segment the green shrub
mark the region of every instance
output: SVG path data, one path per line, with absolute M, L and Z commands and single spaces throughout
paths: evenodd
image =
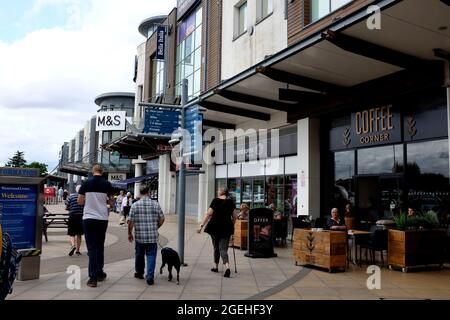
M 439 228 L 439 222 L 435 215 L 431 212 L 427 212 L 427 213 L 420 215 L 409 217 L 405 213 L 401 213 L 395 217 L 394 215 L 394 220 L 396 224 L 396 229 L 400 230 L 419 229 L 419 228 L 430 229 Z

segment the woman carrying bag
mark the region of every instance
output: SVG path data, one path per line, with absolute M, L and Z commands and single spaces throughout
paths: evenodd
M 211 237 L 214 249 L 214 262 L 215 266 L 210 270 L 215 273 L 219 272 L 218 268 L 219 262 L 221 257 L 226 269 L 223 277 L 229 278 L 231 273 L 229 263 L 228 250 L 230 238 L 234 231 L 234 214 L 235 205 L 233 200 L 229 198 L 229 194 L 227 188 L 220 188 L 218 192 L 218 197 L 214 199 L 211 203 L 207 213 L 201 224 L 199 226 L 197 231 L 200 233 L 206 224 L 205 232 L 209 234 Z

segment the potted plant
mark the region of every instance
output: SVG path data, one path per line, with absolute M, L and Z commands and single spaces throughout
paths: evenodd
M 350 230 L 355 229 L 356 225 L 356 219 L 354 216 L 352 209 L 351 203 L 348 203 L 345 207 L 344 218 L 345 224 L 348 230 Z
M 438 265 L 442 267 L 444 262 L 444 248 L 446 233 L 445 229 L 440 229 L 438 220 L 432 213 L 426 213 L 422 215 L 408 217 L 405 213 L 401 213 L 394 217 L 395 224 L 395 228 L 389 230 L 388 251 L 388 262 L 390 269 L 397 267 L 401 268 L 403 272 L 407 272 L 409 268 L 414 267 L 421 266 Z

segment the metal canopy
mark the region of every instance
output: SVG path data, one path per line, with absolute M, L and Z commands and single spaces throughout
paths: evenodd
M 138 156 L 144 154 L 152 154 L 157 155 L 165 153 L 170 146 L 168 142 L 171 139 L 168 137 L 156 136 L 141 134 L 133 135 L 135 134 L 129 134 L 109 143 L 102 146 L 104 150 L 112 152 L 118 152 L 123 155 L 130 156 Z
M 349 94 L 357 90 L 369 90 L 372 86 L 366 85 L 384 79 L 399 80 L 403 71 L 417 70 L 409 75 L 419 77 L 422 73 L 439 82 L 444 69 L 436 71 L 434 49 L 439 48 L 450 52 L 450 7 L 439 0 L 410 0 L 406 1 L 386 0 L 373 2 L 381 8 L 381 30 L 371 30 L 367 28 L 366 20 L 371 14 L 364 8 L 347 17 L 340 20 L 254 66 L 244 71 L 200 96 L 201 104 L 208 109 L 208 104 L 222 106 L 214 109 L 216 118 L 238 113 L 234 108 L 238 108 L 241 116 L 247 110 L 253 112 L 262 112 L 272 115 L 287 112 L 289 116 L 315 104 L 321 105 L 335 98 L 336 94 Z M 261 118 L 252 117 L 261 121 L 267 121 Z M 241 119 L 235 118 L 234 124 Z

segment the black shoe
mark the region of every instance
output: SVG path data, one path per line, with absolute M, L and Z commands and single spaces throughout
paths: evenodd
M 69 256 L 73 256 L 74 252 L 75 252 L 76 248 L 75 246 L 72 246 L 69 252 Z
M 97 279 L 98 282 L 102 282 L 106 279 L 107 275 L 105 272 L 103 272 L 100 274 L 99 275 Z
M 141 279 L 144 279 L 144 276 L 140 274 L 136 273 L 134 275 L 135 278 L 143 280 Z
M 87 286 L 94 288 L 97 287 L 97 281 L 90 279 L 89 279 L 87 283 Z
M 145 281 L 148 283 L 146 284 L 150 285 L 154 285 L 154 280 L 153 279 L 149 279 Z
M 230 269 L 226 269 L 225 274 L 224 272 L 224 277 L 229 278 L 230 278 L 231 273 Z
M 80 256 L 81 255 L 82 255 L 78 250 L 76 253 L 76 255 Z
M 212 268 L 211 271 L 215 273 L 218 273 L 219 272 L 218 268 Z

